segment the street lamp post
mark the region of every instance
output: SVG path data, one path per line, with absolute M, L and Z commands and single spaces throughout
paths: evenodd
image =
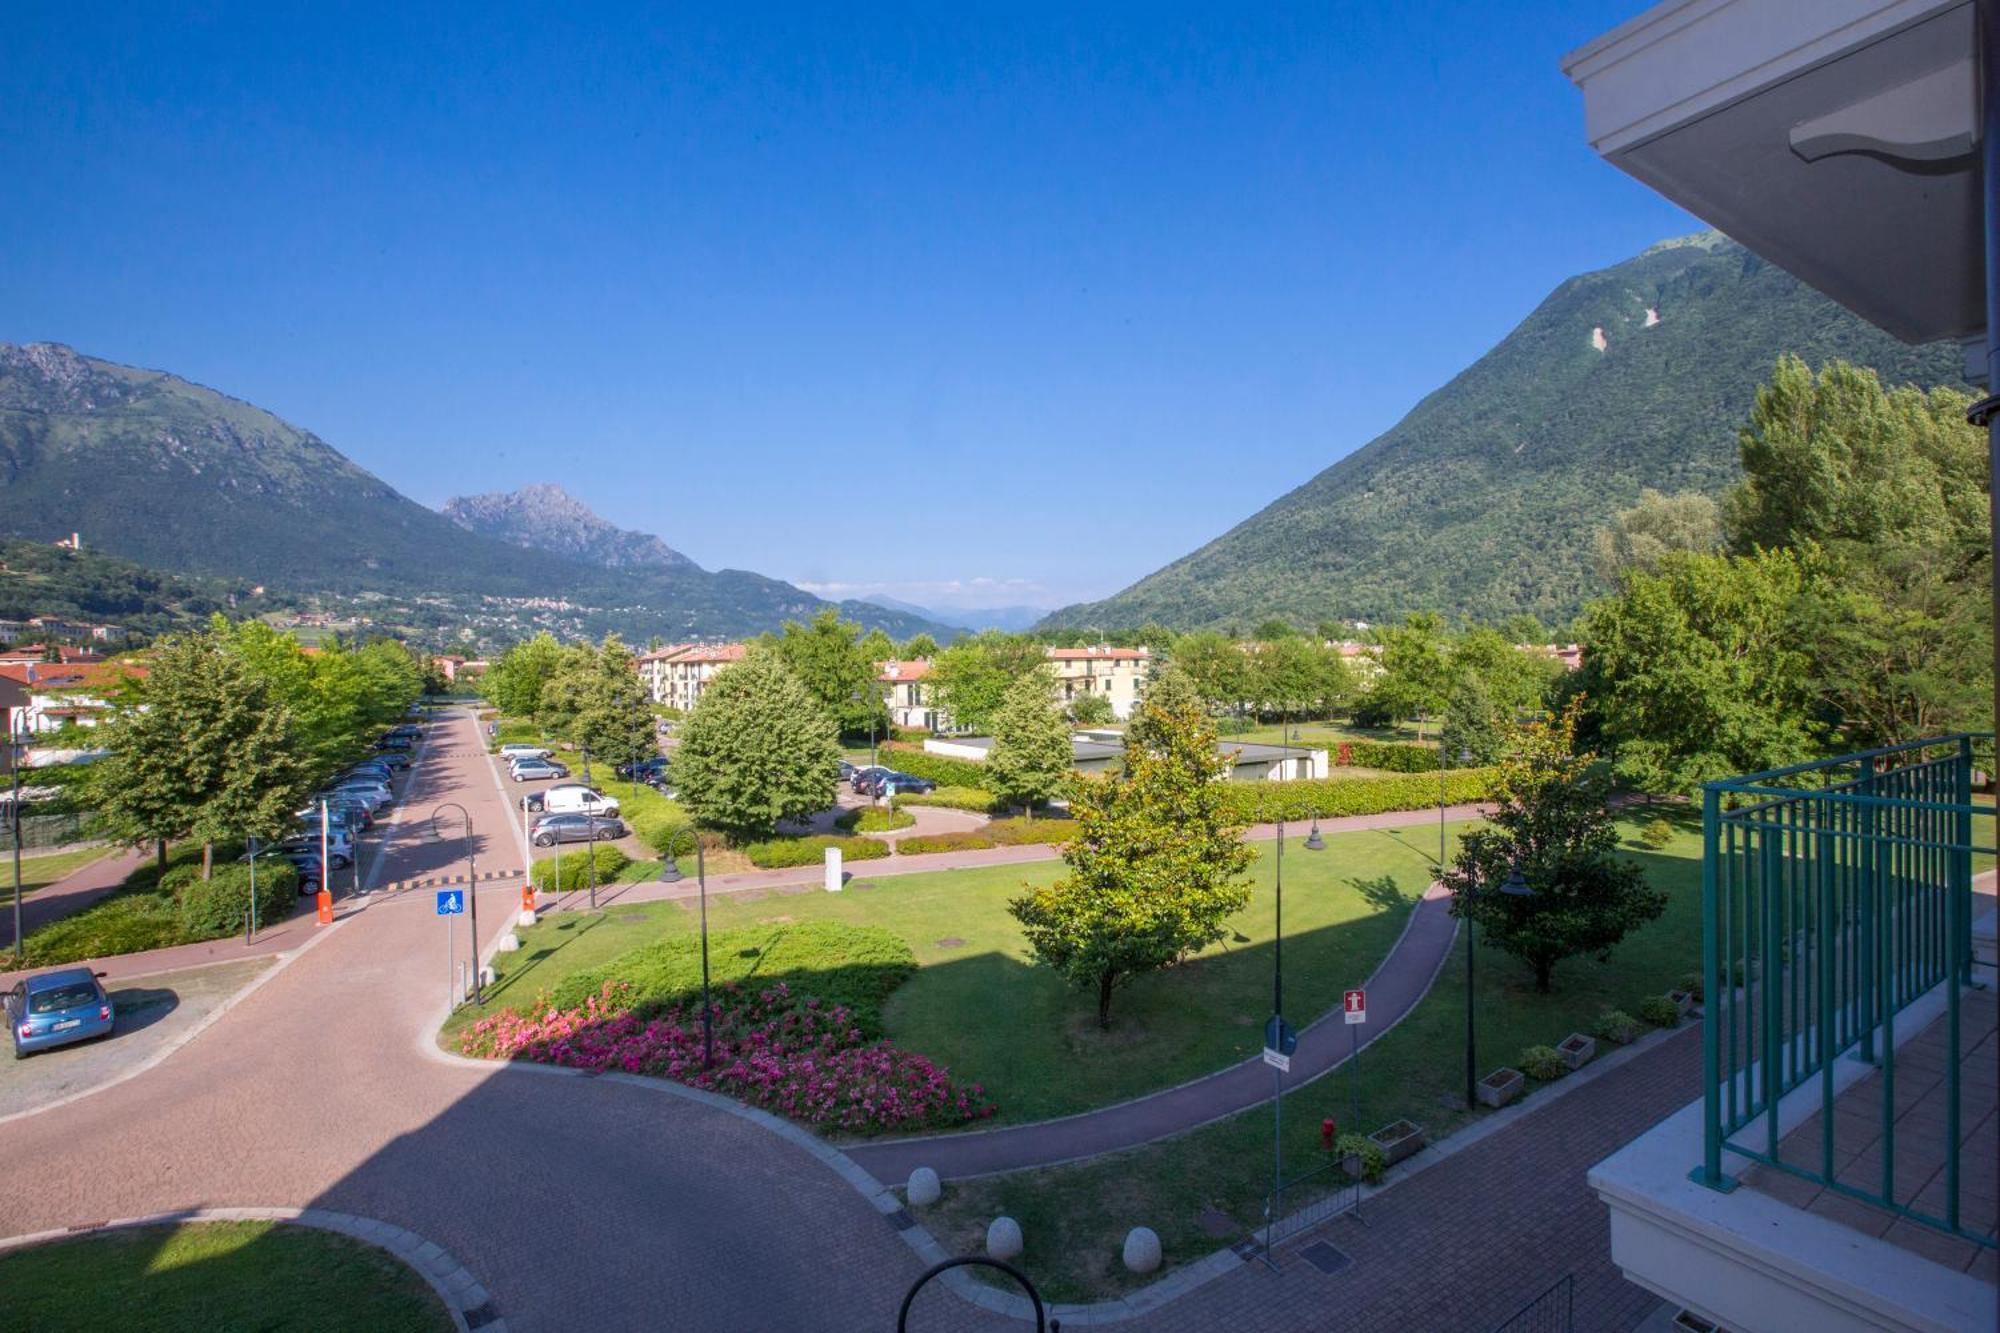
M 1474 900 L 1484 891 L 1478 886 L 1476 866 L 1465 890 L 1466 950 L 1466 990 L 1465 1013 L 1466 1021 L 1465 1100 L 1468 1110 L 1476 1105 L 1476 1054 L 1474 932 L 1475 919 L 1472 911 Z M 1516 860 L 1510 866 L 1508 875 L 1497 891 L 1506 896 L 1517 897 L 1533 897 L 1533 890 L 1527 885 Z
M 1446 834 L 1447 777 L 1445 747 L 1441 735 L 1439 747 L 1439 851 L 1438 864 L 1441 876 L 1447 864 Z M 1462 766 L 1470 763 L 1473 757 L 1470 750 L 1461 748 L 1459 756 Z
M 10 809 L 12 840 L 14 958 L 17 969 L 24 963 L 24 941 L 23 937 L 21 844 L 22 838 L 20 779 L 21 746 L 13 715 L 9 713 L 8 736 L 12 791 Z
M 696 837 L 697 873 L 700 907 L 700 926 L 702 969 L 702 993 L 704 1048 L 704 1068 L 712 1068 L 714 1063 L 713 1040 L 713 1013 L 710 995 L 710 973 L 708 933 L 706 905 L 705 862 L 704 850 L 697 833 Z
M 470 814 L 462 804 L 446 801 L 435 807 L 430 818 L 433 839 L 443 840 L 445 836 L 438 823 L 439 816 L 447 810 L 456 810 L 462 822 L 468 868 L 466 893 L 472 975 L 473 1000 L 483 1007 L 483 989 L 480 971 L 476 900 L 477 882 L 475 854 Z

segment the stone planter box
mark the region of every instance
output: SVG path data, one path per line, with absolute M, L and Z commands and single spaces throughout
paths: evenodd
M 1360 1153 L 1349 1153 L 1339 1158 L 1339 1169 L 1351 1179 L 1359 1180 L 1363 1172 L 1362 1160 Z
M 1674 990 L 1667 993 L 1669 999 L 1675 1004 L 1677 1011 L 1681 1017 L 1685 1017 L 1690 1013 L 1694 1003 L 1692 992 Z
M 1574 1070 L 1579 1069 L 1593 1058 L 1596 1044 L 1594 1038 L 1582 1033 L 1573 1033 L 1558 1045 L 1557 1049 L 1569 1069 Z
M 1369 1139 L 1383 1151 L 1386 1166 L 1392 1166 L 1414 1154 L 1425 1146 L 1426 1140 L 1423 1127 L 1407 1120 L 1398 1120 L 1370 1134 Z
M 1484 1105 L 1495 1108 L 1503 1107 L 1520 1097 L 1525 1085 L 1525 1077 L 1520 1071 L 1510 1068 L 1502 1068 L 1491 1073 L 1479 1081 L 1475 1088 L 1478 1099 Z

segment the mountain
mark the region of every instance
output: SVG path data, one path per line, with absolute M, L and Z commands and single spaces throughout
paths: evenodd
M 1738 479 L 1737 434 L 1780 353 L 1794 352 L 1815 367 L 1836 358 L 1875 368 L 1888 383 L 1962 384 L 1961 351 L 1953 344 L 1906 346 L 1716 232 L 1662 243 L 1621 264 L 1566 280 L 1490 352 L 1423 400 L 1396 425 L 1211 542 L 1103 601 L 1066 607 L 1045 619 L 1046 626 L 1245 627 L 1273 614 L 1307 624 L 1323 619 L 1389 620 L 1422 609 L 1490 620 L 1523 611 L 1560 625 L 1599 591 L 1588 561 L 1593 530 L 1647 488 L 1720 492 Z
M 557 484 L 539 482 L 512 492 L 452 498 L 440 512 L 462 527 L 518 546 L 557 553 L 606 569 L 636 568 L 695 569 L 694 562 L 653 535 L 619 528 L 596 514 Z
M 47 541 L 81 531 L 87 546 L 168 571 L 255 581 L 294 592 L 405 595 L 562 602 L 592 609 L 591 624 L 617 629 L 633 639 L 744 635 L 810 616 L 826 603 L 792 585 L 742 570 L 705 571 L 650 538 L 620 546 L 639 562 L 612 569 L 569 550 L 524 552 L 517 542 L 472 531 L 400 494 L 315 436 L 257 407 L 170 374 L 104 362 L 57 344 L 0 345 L 0 535 Z M 878 610 L 863 619 L 897 636 L 945 630 L 923 618 Z M 592 531 L 616 529 L 591 515 Z
M 958 629 L 973 631 L 992 629 L 1015 632 L 1030 628 L 1049 614 L 1045 608 L 1018 606 L 948 610 L 929 607 L 881 595 L 872 595 L 867 600 L 873 605 L 922 617 Z

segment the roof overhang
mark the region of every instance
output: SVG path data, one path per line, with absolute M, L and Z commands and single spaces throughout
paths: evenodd
M 1973 0 L 1667 0 L 1565 57 L 1562 68 L 1584 93 L 1587 135 L 1593 147 L 1613 164 L 1888 332 L 1912 343 L 1980 337 L 1984 330 L 1983 218 L 1978 175 L 1978 88 Z

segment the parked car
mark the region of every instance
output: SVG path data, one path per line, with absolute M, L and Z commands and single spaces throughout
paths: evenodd
M 379 810 L 382 806 L 393 802 L 394 794 L 393 789 L 386 780 L 369 777 L 350 777 L 339 780 L 329 788 L 331 792 L 350 796 L 368 803 L 372 809 Z
M 376 740 L 373 747 L 379 751 L 406 751 L 412 749 L 412 743 L 408 738 L 397 736 L 384 736 Z
M 545 759 L 523 759 L 513 764 L 510 771 L 513 780 L 518 783 L 567 777 L 570 771 L 564 766 Z
M 914 775 L 889 769 L 875 769 L 856 776 L 852 784 L 853 790 L 858 794 L 873 796 L 880 794 L 886 785 L 893 785 L 894 791 L 900 794 L 907 793 L 927 794 L 935 789 L 936 782 Z
M 850 784 L 851 789 L 857 794 L 862 794 L 865 782 L 875 775 L 892 771 L 882 766 L 876 765 L 856 767 L 849 764 L 845 775 Z
M 380 787 L 343 784 L 320 794 L 315 799 L 323 798 L 330 801 L 339 799 L 358 801 L 364 804 L 372 815 L 379 814 L 394 802 L 389 792 Z
M 329 795 L 327 810 L 329 822 L 335 827 L 346 827 L 361 831 L 371 828 L 374 822 L 373 815 L 366 803 L 356 799 Z M 321 817 L 320 806 L 316 797 L 314 802 L 296 813 L 302 827 L 316 833 L 320 827 Z
M 620 819 L 579 813 L 559 813 L 547 815 L 535 821 L 531 830 L 531 840 L 536 846 L 550 847 L 560 842 L 589 841 L 622 838 L 628 830 Z
M 295 861 L 302 856 L 318 859 L 321 845 L 317 835 L 299 835 L 283 841 L 279 846 L 283 855 Z M 335 870 L 345 869 L 353 864 L 352 845 L 345 838 L 330 836 L 327 841 L 326 850 L 328 858 Z
M 654 756 L 632 763 L 618 765 L 615 770 L 616 776 L 627 781 L 649 781 L 652 775 L 664 773 L 669 765 L 665 756 Z
M 856 766 L 850 762 L 843 759 L 839 761 L 839 781 L 846 782 L 851 782 L 858 770 Z
M 410 752 L 395 750 L 379 751 L 371 757 L 372 761 L 392 771 L 406 771 L 413 765 L 413 756 Z
M 16 1059 L 37 1051 L 110 1034 L 115 1023 L 114 1006 L 98 980 L 100 975 L 87 968 L 67 968 L 18 981 L 0 1003 L 4 1008 Z
M 342 781 L 353 779 L 364 779 L 374 781 L 386 786 L 393 784 L 393 775 L 389 770 L 364 764 L 351 767 L 342 777 Z
M 424 733 L 421 726 L 413 722 L 405 722 L 390 729 L 387 735 L 391 737 L 403 737 L 413 741 L 421 739 Z
M 512 760 L 525 759 L 546 759 L 552 757 L 553 751 L 543 746 L 518 742 L 503 744 L 497 753 L 504 759 Z

